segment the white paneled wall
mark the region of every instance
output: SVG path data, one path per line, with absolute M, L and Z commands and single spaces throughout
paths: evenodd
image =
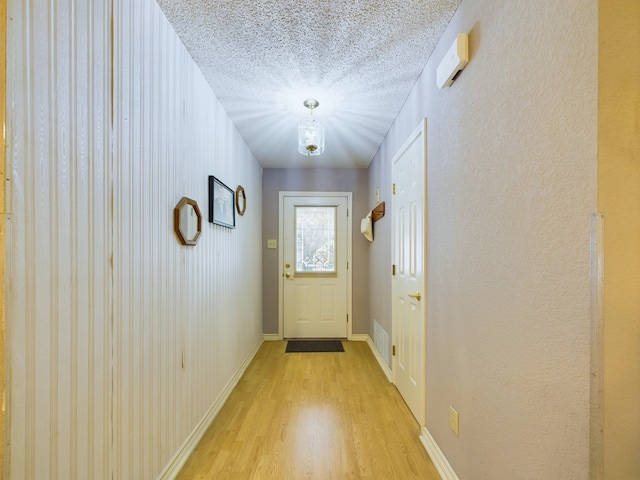
M 9 218 L 7 226 L 9 409 L 10 478 L 93 478 L 144 479 L 157 477 L 190 436 L 261 339 L 260 228 L 261 169 L 153 0 L 8 0 L 8 106 Z M 233 189 L 241 183 L 248 193 L 247 213 L 238 219 L 234 231 L 207 223 L 207 175 L 216 175 Z M 180 246 L 173 231 L 173 208 L 183 195 L 196 200 L 205 216 L 203 233 L 196 247 Z
M 12 479 L 77 478 L 101 478 L 109 468 L 110 404 L 111 282 L 108 261 L 111 250 L 109 210 L 109 66 L 110 61 L 108 7 L 104 1 L 85 2 L 26 2 L 8 1 L 8 87 L 7 144 L 8 178 L 7 271 L 9 280 L 7 289 L 8 413 L 9 450 L 7 455 Z

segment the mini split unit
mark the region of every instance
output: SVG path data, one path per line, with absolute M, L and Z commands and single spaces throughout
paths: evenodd
M 459 33 L 454 42 L 447 52 L 436 70 L 436 79 L 438 87 L 442 89 L 449 86 L 455 81 L 457 77 L 467 64 L 469 60 L 468 47 L 468 37 L 466 33 Z

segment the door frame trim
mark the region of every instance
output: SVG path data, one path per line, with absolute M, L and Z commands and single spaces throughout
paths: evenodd
M 424 168 L 423 175 L 423 269 L 422 290 L 426 302 L 429 296 L 427 290 L 428 283 L 427 279 L 428 269 L 428 218 L 427 209 L 428 205 L 427 188 L 428 160 L 427 141 L 427 119 L 423 118 L 393 156 L 391 162 L 391 174 L 392 182 L 396 182 L 396 162 L 418 138 L 422 135 Z M 423 314 L 424 329 L 423 348 L 422 355 L 424 383 L 422 390 L 422 408 L 424 413 L 425 421 L 422 426 L 426 426 L 427 411 L 426 400 L 427 342 L 428 335 L 427 328 L 427 307 L 425 303 Z M 392 345 L 398 345 L 397 318 L 398 314 L 396 310 L 394 299 L 396 294 L 396 278 L 392 277 L 391 285 L 392 329 Z M 395 263 L 396 241 L 395 233 L 396 229 L 395 218 L 391 238 L 391 255 L 392 263 Z M 398 369 L 397 365 L 398 357 L 394 355 L 391 357 L 392 383 L 397 384 L 396 378 Z M 391 203 L 391 212 L 394 217 L 396 199 L 392 194 Z
M 352 253 L 352 223 L 351 219 L 353 210 L 352 201 L 352 192 L 321 192 L 299 191 L 279 191 L 278 257 L 279 264 L 278 269 L 278 336 L 279 340 L 284 340 L 284 256 L 283 252 L 284 238 L 284 197 L 346 197 L 348 213 L 347 216 L 347 260 L 349 267 L 347 270 L 347 313 L 349 320 L 347 324 L 347 340 L 351 340 L 352 336 L 353 315 L 352 314 L 352 272 L 353 268 Z

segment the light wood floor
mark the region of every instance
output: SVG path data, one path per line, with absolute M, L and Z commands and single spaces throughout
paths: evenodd
M 223 479 L 260 479 L 295 480 L 310 479 L 441 480 L 419 439 L 419 426 L 394 386 L 388 382 L 366 343 L 344 341 L 345 353 L 284 353 L 286 342 L 265 342 L 178 477 L 186 480 Z

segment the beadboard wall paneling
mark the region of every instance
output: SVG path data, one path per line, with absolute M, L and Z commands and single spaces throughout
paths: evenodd
M 6 364 L 6 320 L 5 316 L 6 312 L 5 306 L 6 298 L 5 269 L 5 225 L 7 221 L 5 198 L 6 168 L 6 163 L 4 144 L 5 139 L 3 134 L 3 147 L 0 153 L 0 280 L 0 390 L 0 395 L 3 400 L 3 407 L 0 413 L 0 438 L 6 439 L 6 423 L 7 419 L 5 406 L 7 377 Z M 0 125 L 5 125 L 6 115 L 6 54 L 0 58 Z M 6 35 L 7 13 L 6 0 L 0 0 L 0 51 L 6 52 Z M 0 451 L 0 471 L 4 476 L 5 468 L 5 451 L 4 446 Z
M 156 478 L 186 441 L 262 337 L 260 225 L 261 169 L 153 0 L 57 1 L 53 2 L 9 0 L 8 158 L 11 174 L 7 228 L 9 386 L 11 478 Z M 207 175 L 214 174 L 233 189 L 242 183 L 248 195 L 247 212 L 232 230 L 207 223 Z M 183 195 L 196 200 L 205 216 L 202 235 L 196 247 L 180 246 L 173 229 L 173 209 Z
M 154 1 L 130 2 L 122 0 L 114 2 L 114 191 L 113 195 L 114 289 L 114 374 L 118 381 L 114 389 L 115 478 L 153 478 L 181 446 L 258 342 L 262 341 L 260 276 L 261 266 L 260 239 L 261 216 L 256 199 L 261 198 L 261 169 Z M 228 229 L 208 223 L 208 175 L 216 175 L 233 190 L 242 182 L 249 195 L 247 215 L 237 218 L 237 229 Z M 196 247 L 181 246 L 173 232 L 173 208 L 184 195 L 197 201 L 204 216 L 203 232 Z
M 9 374 L 8 402 L 10 478 L 103 478 L 109 467 L 110 358 L 111 276 L 108 266 L 110 242 L 108 185 L 109 139 L 109 4 L 100 0 L 90 2 L 59 0 L 51 2 L 8 1 L 8 94 L 7 155 L 10 182 L 7 224 L 8 311 L 7 334 Z

